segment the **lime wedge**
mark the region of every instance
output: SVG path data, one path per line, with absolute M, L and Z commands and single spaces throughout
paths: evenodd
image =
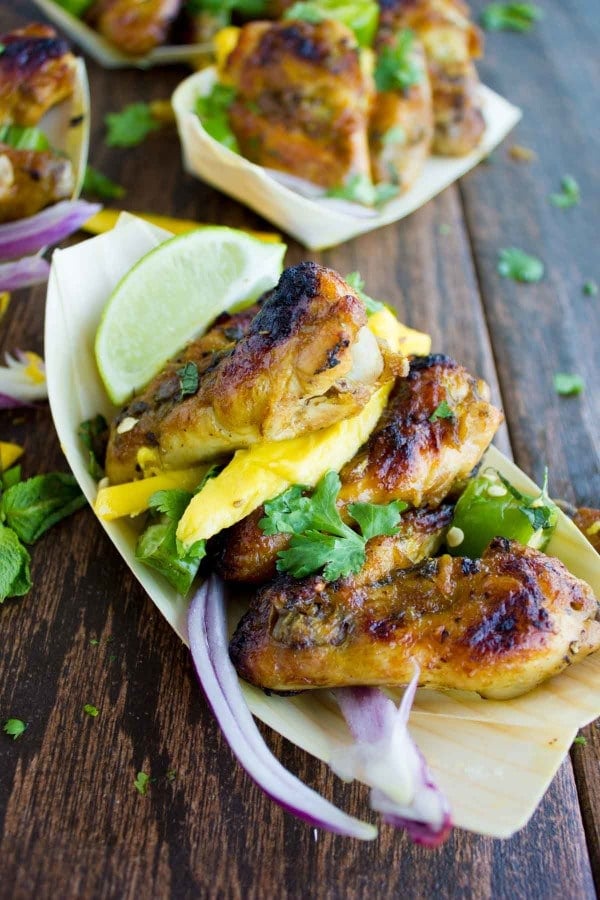
M 142 258 L 121 280 L 108 300 L 97 334 L 95 346 L 97 365 L 109 396 L 115 404 L 120 404 L 146 385 L 173 355 L 195 336 L 202 333 L 217 315 L 243 302 L 253 302 L 264 292 L 275 285 L 281 273 L 286 246 L 281 243 L 263 242 L 240 231 L 225 227 L 207 227 L 168 239 Z

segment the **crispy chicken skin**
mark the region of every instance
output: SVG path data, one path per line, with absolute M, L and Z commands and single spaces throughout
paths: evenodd
M 576 525 L 599 554 L 600 552 L 600 510 L 592 508 L 581 507 L 576 509 L 572 518 Z
M 66 42 L 58 37 L 53 28 L 39 24 L 31 24 L 0 36 L 0 44 L 4 47 L 0 57 L 0 123 L 27 126 L 35 125 L 49 108 L 72 94 L 75 77 L 75 60 Z
M 192 343 L 122 410 L 111 427 L 106 464 L 107 474 L 113 484 L 139 477 L 138 453 L 143 447 L 151 450 L 160 469 L 184 468 L 262 441 L 281 440 L 323 428 L 360 411 L 380 385 L 407 370 L 406 359 L 382 349 L 368 327 L 364 304 L 336 272 L 308 261 L 286 270 L 243 336 L 222 349 L 207 350 L 206 337 Z M 182 399 L 178 372 L 187 361 L 195 363 L 199 377 L 198 391 Z M 134 426 L 126 430 L 122 426 L 125 419 Z
M 392 570 L 386 575 L 369 575 L 369 561 L 359 575 L 327 585 L 318 576 L 297 581 L 285 575 L 259 591 L 239 625 L 230 644 L 230 654 L 239 675 L 257 686 L 280 691 L 322 687 L 400 685 L 410 682 L 416 662 L 421 670 L 419 685 L 431 688 L 469 690 L 488 698 L 507 699 L 524 693 L 600 647 L 600 625 L 596 620 L 599 605 L 588 585 L 571 575 L 560 561 L 521 545 L 496 537 L 479 561 L 445 556 L 427 560 L 413 568 Z
M 502 420 L 502 413 L 489 403 L 489 390 L 485 382 L 473 378 L 464 368 L 445 356 L 433 355 L 412 359 L 408 376 L 399 380 L 377 425 L 366 444 L 341 471 L 340 507 L 356 501 L 382 503 L 400 499 L 414 506 L 436 506 L 451 492 L 458 489 L 479 462 Z M 265 512 L 262 507 L 220 535 L 216 543 L 217 569 L 226 580 L 261 583 L 274 575 L 277 552 L 288 547 L 290 538 L 287 534 L 264 535 L 258 524 Z M 446 401 L 454 411 L 454 418 L 430 420 L 441 401 Z
M 70 161 L 45 151 L 18 150 L 0 142 L 0 223 L 12 221 L 32 215 L 50 204 L 69 197 L 73 189 L 73 173 Z
M 411 28 L 423 43 L 428 61 L 433 95 L 433 108 L 435 125 L 433 152 L 444 155 L 461 156 L 471 151 L 479 143 L 485 128 L 478 95 L 479 79 L 472 60 L 482 54 L 482 32 L 470 21 L 468 6 L 460 0 L 379 0 L 380 18 L 378 41 L 386 40 L 403 28 Z
M 261 584 L 276 577 L 277 552 L 288 547 L 290 538 L 289 534 L 279 533 L 270 536 L 263 533 L 258 524 L 264 513 L 264 507 L 260 507 L 235 526 L 218 535 L 209 546 L 209 554 L 216 570 L 225 580 L 257 584 Z M 372 569 L 377 564 L 383 571 L 410 566 L 435 553 L 452 518 L 453 507 L 450 503 L 433 510 L 426 508 L 408 511 L 402 516 L 399 533 L 393 536 L 382 536 L 371 539 L 369 543 L 369 563 Z
M 369 125 L 369 144 L 371 156 L 372 177 L 374 182 L 387 182 L 399 185 L 402 191 L 407 190 L 416 179 L 430 153 L 433 136 L 433 115 L 431 87 L 423 48 L 419 41 L 415 40 L 411 50 L 412 63 L 422 72 L 420 80 L 404 91 L 397 90 L 377 92 L 374 98 Z
M 133 56 L 145 55 L 157 46 L 165 42 L 171 25 L 181 9 L 182 0 L 96 0 L 86 17 L 93 26 L 116 47 L 124 53 Z
M 303 21 L 283 22 L 253 22 L 242 27 L 237 45 L 225 63 L 222 78 L 237 89 L 237 97 L 230 109 L 230 122 L 244 156 L 257 164 L 292 174 L 328 188 L 344 184 L 353 176 L 370 174 L 367 131 L 369 107 L 373 91 L 372 79 L 361 68 L 358 48 L 353 33 L 341 23 L 328 20 L 315 24 Z

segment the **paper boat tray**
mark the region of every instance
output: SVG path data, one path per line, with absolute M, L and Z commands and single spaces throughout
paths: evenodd
M 378 212 L 357 204 L 316 196 L 323 191 L 304 182 L 303 194 L 276 180 L 282 176 L 253 163 L 222 145 L 207 134 L 195 112 L 197 98 L 209 93 L 216 79 L 216 69 L 210 67 L 187 78 L 178 86 L 172 97 L 182 148 L 184 167 L 192 174 L 245 204 L 311 249 L 330 247 L 403 218 L 416 210 L 472 168 L 496 147 L 521 118 L 521 111 L 487 87 L 481 86 L 481 98 L 486 124 L 486 129 L 480 145 L 468 155 L 458 158 L 431 156 L 413 186 L 403 195 L 389 202 Z
M 72 95 L 53 107 L 43 116 L 38 126 L 46 135 L 51 145 L 66 155 L 71 161 L 73 169 L 74 183 L 71 200 L 77 198 L 81 190 L 88 156 L 90 127 L 90 101 L 88 80 L 84 61 L 78 57 L 76 65 L 74 89 Z
M 132 67 L 144 69 L 162 65 L 176 64 L 191 60 L 200 55 L 212 53 L 212 43 L 172 45 L 159 46 L 144 56 L 134 57 L 125 54 L 120 51 L 101 35 L 82 20 L 76 17 L 52 0 L 33 0 L 33 2 L 58 29 L 76 43 L 100 64 L 106 68 L 117 68 Z
M 578 729 L 600 715 L 600 654 L 595 654 L 522 698 L 508 701 L 485 701 L 473 695 L 446 695 L 428 690 L 419 691 L 410 720 L 411 731 L 451 802 L 456 825 L 494 837 L 508 837 L 527 823 L 566 754 Z M 100 412 L 109 417 L 115 412 L 104 392 L 94 361 L 94 338 L 104 303 L 118 281 L 139 258 L 167 237 L 167 233 L 130 216 L 124 216 L 115 230 L 54 254 L 47 301 L 45 339 L 49 396 L 54 420 L 65 455 L 90 503 L 95 499 L 96 485 L 87 470 L 86 456 L 76 437 L 78 423 Z M 334 749 L 349 742 L 349 734 L 329 692 L 311 692 L 292 698 L 268 697 L 256 689 L 244 684 L 245 695 L 254 714 L 301 748 L 327 762 Z M 134 559 L 134 547 L 140 526 L 134 519 L 100 522 L 128 565 L 171 626 L 186 641 L 186 601 L 160 577 Z M 560 557 L 572 572 L 588 581 L 600 597 L 600 556 L 563 514 L 548 551 Z M 531 491 L 534 483 L 493 447 L 485 459 L 522 490 Z

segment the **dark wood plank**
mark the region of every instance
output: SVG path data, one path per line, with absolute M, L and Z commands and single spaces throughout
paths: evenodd
M 463 898 L 563 896 L 576 898 L 594 895 L 570 763 L 563 767 L 529 826 L 507 843 L 456 833 L 445 847 L 432 853 L 410 846 L 405 837 L 385 828 L 377 844 L 365 845 L 315 833 L 274 807 L 253 785 L 233 760 L 194 680 L 187 653 L 123 565 L 87 510 L 50 532 L 34 553 L 34 591 L 21 601 L 8 601 L 1 610 L 3 639 L 0 645 L 0 717 L 17 714 L 31 724 L 21 741 L 0 740 L 0 897 L 151 897 L 155 896 L 312 897 L 394 896 Z M 360 268 L 373 295 L 392 301 L 409 324 L 432 332 L 435 349 L 448 351 L 489 380 L 496 398 L 511 399 L 513 382 L 507 378 L 498 385 L 488 324 L 479 297 L 469 235 L 464 228 L 459 193 L 453 188 L 408 220 L 324 254 L 323 259 L 343 272 Z M 184 71 L 106 73 L 90 64 L 94 109 L 92 162 L 128 187 L 127 207 L 250 227 L 268 227 L 256 216 L 181 173 L 176 135 L 165 133 L 130 151 L 108 150 L 102 143 L 104 113 L 132 100 L 165 97 Z M 0 434 L 25 441 L 28 473 L 64 466 L 47 409 L 16 416 L 2 413 Z M 265 730 L 268 741 L 289 768 L 355 813 L 365 814 L 365 790 L 341 785 L 325 767 Z M 43 290 L 15 297 L 0 333 L 2 347 L 26 346 L 41 350 Z M 132 781 L 140 768 L 155 777 L 146 798 L 136 793 Z M 82 705 L 93 702 L 101 711 L 97 720 L 83 715 Z M 9 17 L 24 19 L 31 7 L 24 1 Z M 287 259 L 292 263 L 308 255 L 294 244 Z M 515 419 L 510 428 L 517 446 L 524 423 Z M 439 235 L 441 223 L 451 225 L 451 234 Z M 507 432 L 499 442 L 507 450 Z
M 489 36 L 486 56 L 480 67 L 485 81 L 523 107 L 525 115 L 513 139 L 537 152 L 539 160 L 528 165 L 509 160 L 505 148 L 495 153 L 493 164 L 476 170 L 460 183 L 466 220 L 470 232 L 487 322 L 494 337 L 495 357 L 516 459 L 523 468 L 539 477 L 545 464 L 549 465 L 553 493 L 579 505 L 600 505 L 600 372 L 597 349 L 600 332 L 600 305 L 597 297 L 584 296 L 582 286 L 589 278 L 600 282 L 600 268 L 597 250 L 600 189 L 600 133 L 597 127 L 597 96 L 593 88 L 600 76 L 600 61 L 597 51 L 600 29 L 597 3 L 592 1 L 546 4 L 546 18 L 527 35 L 503 34 Z M 597 888 L 600 883 L 600 799 L 597 776 L 598 758 L 597 729 L 588 747 L 575 749 L 573 760 Z M 514 245 L 540 256 L 546 265 L 546 277 L 539 285 L 514 285 L 496 274 L 497 249 Z M 548 195 L 557 190 L 562 176 L 570 172 L 581 186 L 582 204 L 567 210 L 553 208 Z M 553 392 L 552 376 L 555 371 L 577 372 L 586 379 L 586 391 L 578 398 L 561 398 Z

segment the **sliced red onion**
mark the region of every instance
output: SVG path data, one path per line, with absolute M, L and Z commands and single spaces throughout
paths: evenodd
M 57 243 L 75 231 L 102 208 L 100 204 L 95 204 L 80 200 L 73 201 L 61 201 L 32 216 L 0 225 L 0 261 L 15 259 L 35 253 L 43 247 Z
M 436 846 L 445 840 L 452 828 L 450 809 L 445 797 L 435 784 L 423 756 L 410 736 L 408 729 L 408 719 L 418 683 L 419 670 L 417 669 L 399 707 L 378 688 L 339 688 L 334 693 L 356 743 L 330 760 L 330 766 L 336 774 L 348 781 L 357 778 L 371 786 L 371 807 L 383 814 L 383 821 L 396 827 L 405 828 L 414 842 L 428 846 Z
M 202 688 L 231 749 L 244 769 L 263 791 L 286 810 L 314 825 L 336 833 L 364 840 L 376 838 L 377 830 L 374 826 L 349 816 L 327 801 L 284 768 L 267 747 L 255 723 L 241 691 L 237 675 L 229 658 L 224 606 L 224 591 L 222 582 L 212 575 L 194 597 L 190 606 L 188 621 L 189 638 L 192 656 Z
M 0 263 L 0 291 L 12 291 L 22 287 L 27 287 L 46 282 L 49 276 L 50 266 L 46 260 L 38 256 L 28 256 L 13 262 Z

